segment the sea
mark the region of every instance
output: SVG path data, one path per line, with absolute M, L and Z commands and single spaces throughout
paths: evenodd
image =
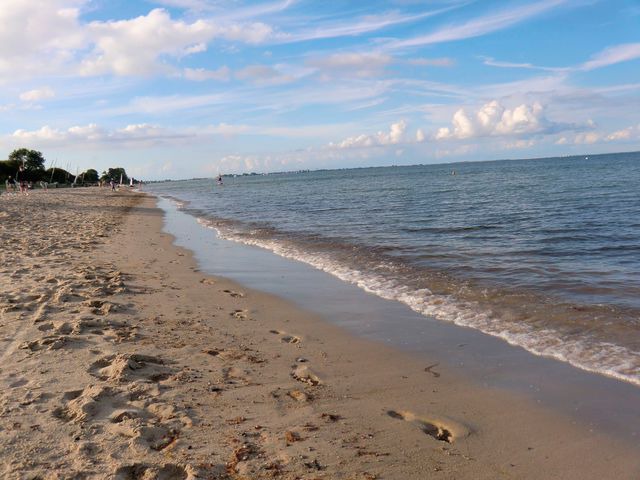
M 303 262 L 380 297 L 402 303 L 422 315 L 484 332 L 538 355 L 554 358 L 585 370 L 610 376 L 640 386 L 640 152 L 600 155 L 312 171 L 223 177 L 223 185 L 218 185 L 214 178 L 160 182 L 147 185 L 145 190 L 174 200 L 182 209 L 225 239 L 266 249 L 278 255 Z

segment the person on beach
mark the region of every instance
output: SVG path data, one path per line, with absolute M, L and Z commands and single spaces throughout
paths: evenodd
M 114 191 L 116 190 L 115 185 L 115 181 L 112 179 L 110 179 L 110 182 L 111 190 Z
M 16 184 L 15 179 L 11 176 L 9 176 L 5 183 L 6 185 L 6 190 L 8 194 L 10 192 L 15 194 L 16 190 Z
M 26 176 L 26 172 L 23 166 L 20 166 L 16 175 L 16 181 L 19 183 L 20 191 L 23 195 L 28 195 L 28 186 Z

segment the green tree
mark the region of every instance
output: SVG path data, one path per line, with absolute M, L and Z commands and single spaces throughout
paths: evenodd
M 125 184 L 129 182 L 129 177 L 128 177 L 124 168 L 119 167 L 117 168 L 110 168 L 106 171 L 103 171 L 102 175 L 99 179 L 105 181 L 113 180 L 117 183 L 119 182 L 122 175 L 122 182 Z
M 57 183 L 64 184 L 68 182 L 73 182 L 75 176 L 69 172 L 61 168 L 50 168 L 45 171 L 43 175 L 43 179 L 48 182 L 53 182 Z
M 26 148 L 21 148 L 13 151 L 9 156 L 9 160 L 19 162 L 25 165 L 26 170 L 37 171 L 44 171 L 45 160 L 41 152 L 35 150 L 31 150 Z
M 83 180 L 83 182 L 93 183 L 98 182 L 99 178 L 98 172 L 94 169 L 87 169 L 81 176 Z
M 10 160 L 0 161 L 0 182 L 3 184 L 10 177 L 15 177 L 17 171 L 21 163 L 16 161 Z

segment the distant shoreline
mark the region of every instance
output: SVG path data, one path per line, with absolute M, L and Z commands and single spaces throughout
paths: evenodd
M 445 165 L 462 165 L 478 163 L 513 162 L 546 160 L 555 158 L 570 159 L 580 159 L 605 156 L 609 155 L 640 154 L 638 150 L 624 151 L 595 154 L 591 153 L 556 156 L 517 158 L 503 158 L 487 160 L 465 160 L 450 162 L 418 163 L 353 167 L 325 169 L 327 168 L 268 172 L 249 172 L 234 174 L 227 174 L 221 173 L 222 177 L 247 177 L 259 175 L 274 175 L 301 174 L 314 172 L 359 170 L 364 169 L 382 169 L 402 167 L 411 167 Z M 176 181 L 204 180 L 214 177 L 195 177 L 191 178 L 154 180 L 145 181 L 145 183 L 160 183 Z

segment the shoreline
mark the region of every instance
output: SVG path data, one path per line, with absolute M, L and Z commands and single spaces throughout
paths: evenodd
M 540 407 L 519 395 L 467 384 L 447 372 L 439 372 L 414 357 L 375 342 L 359 339 L 284 300 L 201 272 L 191 252 L 174 245 L 174 237 L 162 231 L 164 217 L 153 196 L 91 190 L 31 195 L 24 203 L 42 209 L 8 226 L 4 219 L 21 214 L 15 204 L 3 219 L 2 269 L 2 351 L 0 413 L 0 471 L 5 479 L 30 475 L 91 478 L 329 478 L 360 479 L 385 478 L 636 478 L 640 465 L 632 447 Z
M 469 382 L 482 387 L 502 389 L 522 395 L 530 400 L 592 428 L 640 446 L 637 435 L 640 425 L 636 418 L 640 392 L 635 385 L 603 374 L 583 370 L 556 359 L 534 354 L 521 347 L 509 344 L 503 340 L 474 329 L 431 318 L 416 312 L 401 302 L 385 299 L 306 263 L 280 256 L 267 249 L 227 239 L 177 202 L 160 197 L 157 203 L 165 213 L 164 231 L 175 236 L 175 244 L 192 251 L 200 269 L 211 275 L 230 279 L 255 290 L 272 294 L 295 304 L 307 312 L 312 312 L 324 322 L 343 328 L 347 334 L 381 343 L 442 369 L 459 376 L 462 383 Z

